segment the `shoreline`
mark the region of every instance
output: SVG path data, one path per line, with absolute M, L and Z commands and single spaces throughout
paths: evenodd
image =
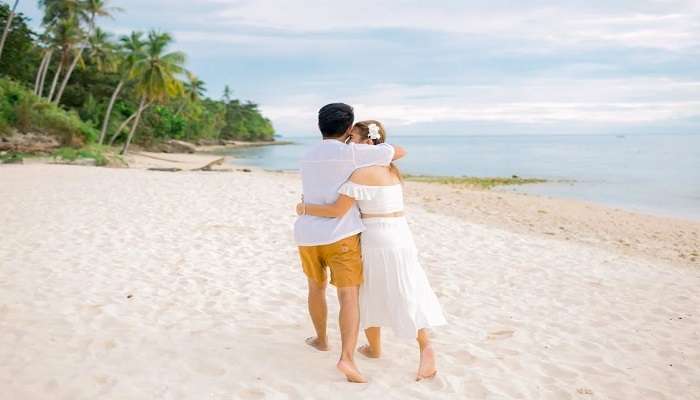
M 216 153 L 228 150 L 244 148 L 275 146 L 281 146 L 294 144 L 295 142 L 287 140 L 282 140 L 280 141 L 257 141 L 253 142 L 237 141 L 227 141 L 227 143 L 210 145 L 196 145 L 196 152 L 198 153 L 207 154 Z

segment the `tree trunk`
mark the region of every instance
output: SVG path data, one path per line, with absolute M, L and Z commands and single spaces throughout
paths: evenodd
M 136 117 L 132 126 L 129 134 L 122 150 L 121 155 L 127 156 L 128 148 L 133 137 L 140 120 L 141 115 L 144 109 L 146 98 L 144 94 L 141 100 Z
M 104 118 L 102 127 L 99 139 L 99 144 L 102 145 L 106 136 L 107 131 L 113 107 L 120 92 L 124 84 L 124 79 L 119 81 L 119 82 L 111 98 Z
M 174 116 L 178 116 L 184 109 L 186 106 L 186 102 L 182 102 L 176 111 L 176 114 L 175 112 Z
M 55 104 L 59 104 L 65 89 L 76 66 L 81 56 L 82 56 L 83 48 L 81 47 L 78 51 L 70 66 L 65 75 L 62 83 L 54 101 Z
M 1 58 L 3 50 L 7 37 L 8 37 L 15 14 L 16 9 L 18 5 L 19 0 L 15 0 L 12 10 L 11 10 L 6 22 L 6 25 L 3 32 L 2 37 L 0 40 L 0 58 Z
M 113 145 L 117 137 L 119 136 L 123 129 L 125 129 L 128 124 L 136 117 L 137 113 L 134 113 L 122 123 L 115 133 L 111 137 L 109 142 L 108 145 L 111 146 Z M 143 112 L 144 111 L 149 108 L 152 104 L 153 103 L 148 103 L 144 108 Z
M 49 52 L 45 51 L 43 55 L 42 60 L 38 69 L 36 77 L 34 89 L 34 93 L 35 95 L 39 95 L 39 85 L 41 81 L 42 74 L 48 59 Z
M 54 76 L 53 81 L 49 95 L 47 98 L 50 102 L 55 92 L 62 69 L 66 59 L 66 56 L 65 51 L 59 62 L 59 64 Z
M 137 113 L 134 113 L 124 121 L 112 136 L 109 141 L 108 145 L 111 146 L 113 145 L 116 139 L 127 126 L 136 116 Z
M 38 89 L 37 94 L 39 97 L 43 97 L 44 88 L 45 84 L 46 76 L 47 76 L 50 64 L 53 54 L 53 50 L 49 49 L 46 62 L 41 73 L 41 76 Z

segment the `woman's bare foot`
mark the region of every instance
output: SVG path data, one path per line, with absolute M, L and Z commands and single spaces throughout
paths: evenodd
M 435 354 L 432 346 L 426 346 L 422 351 L 420 357 L 420 361 L 418 373 L 415 381 L 420 381 L 424 379 L 429 379 L 434 377 L 437 373 Z
M 357 348 L 358 352 L 365 356 L 369 358 L 374 358 L 372 359 L 380 358 L 380 353 L 373 350 L 370 345 L 364 345 Z
M 305 343 L 310 346 L 320 351 L 329 351 L 329 347 L 326 339 L 322 341 L 317 337 L 310 337 L 306 339 L 305 338 Z
M 349 382 L 354 383 L 367 383 L 367 381 L 362 375 L 356 367 L 353 362 L 350 361 L 340 360 L 337 365 L 338 370 L 344 374 Z

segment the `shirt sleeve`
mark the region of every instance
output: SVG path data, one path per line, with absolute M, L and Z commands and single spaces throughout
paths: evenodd
M 386 166 L 390 165 L 394 157 L 395 153 L 394 147 L 384 143 L 378 145 L 356 144 L 351 144 L 353 151 L 353 159 L 355 168 L 357 169 L 370 166 Z

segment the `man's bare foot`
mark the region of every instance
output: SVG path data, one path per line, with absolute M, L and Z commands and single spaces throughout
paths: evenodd
M 380 353 L 376 352 L 372 349 L 370 345 L 364 345 L 357 348 L 358 352 L 367 357 L 377 359 L 375 358 L 380 358 Z
M 305 343 L 310 346 L 320 351 L 329 351 L 329 347 L 327 342 L 327 338 L 326 340 L 322 341 L 317 337 L 310 337 L 306 339 L 305 338 Z
M 344 374 L 349 382 L 354 383 L 367 383 L 367 381 L 362 375 L 356 367 L 353 362 L 342 360 L 340 360 L 337 365 L 338 370 Z
M 420 360 L 419 369 L 417 374 L 416 381 L 420 381 L 424 379 L 429 379 L 434 377 L 437 373 L 435 354 L 432 346 L 426 346 L 421 353 Z

